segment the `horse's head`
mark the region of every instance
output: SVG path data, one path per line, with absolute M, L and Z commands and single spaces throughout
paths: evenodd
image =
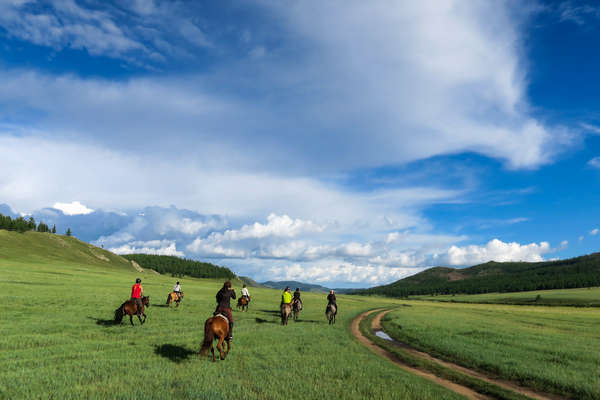
M 183 298 L 184 297 L 184 293 L 182 290 L 180 293 L 180 297 Z
M 142 304 L 147 307 L 151 306 L 150 305 L 149 298 L 149 296 L 143 296 L 142 299 Z

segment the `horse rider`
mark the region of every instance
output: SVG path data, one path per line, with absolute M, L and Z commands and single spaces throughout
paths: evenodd
M 291 294 L 289 286 L 287 286 L 282 294 L 282 299 L 281 304 L 287 304 L 291 305 L 292 299 L 292 294 Z
M 241 292 L 242 298 L 246 298 L 246 299 L 249 304 L 250 300 L 250 295 L 246 284 L 244 284 L 242 289 Z
M 300 296 L 300 289 L 298 288 L 297 287 L 295 291 L 293 294 L 293 301 L 294 303 L 298 302 L 299 304 L 299 310 L 302 310 L 302 302 Z
M 180 283 L 181 282 L 177 281 L 175 286 L 174 287 L 173 291 L 178 295 L 178 299 L 181 299 L 181 288 Z
M 334 291 L 335 290 L 330 290 L 330 292 L 327 297 L 328 303 L 328 308 L 330 304 L 331 305 L 335 306 L 335 311 L 336 309 L 335 315 L 337 315 L 338 309 L 338 307 L 336 301 L 336 297 Z
M 216 295 L 217 305 L 214 315 L 221 313 L 227 317 L 229 321 L 229 340 L 232 340 L 233 336 L 232 332 L 234 323 L 230 302 L 230 298 L 236 299 L 236 295 L 234 290 L 231 286 L 231 281 L 226 281 L 223 286 Z
M 143 289 L 141 285 L 141 279 L 137 278 L 134 285 L 132 287 L 131 296 L 131 300 L 135 303 L 137 307 L 137 311 L 136 313 L 137 315 L 141 315 L 142 310 L 143 306 L 142 303 Z

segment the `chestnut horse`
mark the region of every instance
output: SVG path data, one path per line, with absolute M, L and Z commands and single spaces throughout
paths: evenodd
M 213 363 L 216 359 L 213 345 L 215 340 L 218 340 L 217 349 L 220 355 L 220 359 L 224 360 L 231 348 L 231 344 L 229 338 L 229 322 L 227 318 L 221 314 L 218 314 L 206 320 L 205 325 L 205 331 L 203 344 L 200 351 L 200 355 L 205 355 L 210 347 L 212 355 Z M 227 351 L 224 350 L 223 342 L 227 342 Z
M 237 304 L 238 309 L 240 309 L 240 307 L 242 311 L 248 311 L 248 299 L 244 296 L 243 296 L 239 298 Z
M 182 290 L 179 297 L 176 292 L 173 292 L 169 293 L 167 298 L 166 305 L 169 306 L 171 302 L 175 302 L 176 303 L 176 307 L 178 307 L 180 303 L 184 296 L 184 292 Z
M 149 300 L 149 296 L 145 296 L 141 298 L 142 302 L 142 308 L 138 315 L 138 307 L 135 301 L 131 300 L 126 301 L 117 309 L 115 311 L 114 322 L 122 324 L 122 320 L 125 314 L 129 315 L 131 325 L 134 326 L 132 318 L 136 313 L 141 324 L 145 322 L 147 317 L 144 312 L 146 307 L 150 306 Z M 141 315 L 145 316 L 143 320 L 141 319 Z
M 286 303 L 282 303 L 280 308 L 282 323 L 282 325 L 287 325 L 288 323 L 288 319 L 291 313 L 291 304 Z

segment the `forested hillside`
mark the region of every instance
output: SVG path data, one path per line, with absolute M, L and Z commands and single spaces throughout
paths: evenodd
M 600 253 L 593 254 L 565 260 L 532 263 L 522 262 L 491 262 L 463 269 L 440 267 L 431 268 L 420 273 L 387 285 L 356 291 L 355 294 L 376 294 L 394 297 L 404 297 L 412 295 L 465 294 L 472 294 L 496 292 L 514 292 L 538 290 L 574 288 L 600 286 Z
M 162 274 L 171 274 L 177 276 L 183 276 L 183 275 L 200 278 L 221 278 L 232 279 L 236 276 L 232 271 L 225 267 L 221 267 L 213 264 L 181 258 L 174 256 L 155 255 L 143 254 L 129 254 L 122 257 L 136 262 L 143 268 L 150 268 Z

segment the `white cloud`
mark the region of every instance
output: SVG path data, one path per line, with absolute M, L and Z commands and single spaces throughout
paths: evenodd
M 590 235 L 594 236 L 598 234 L 600 231 L 598 228 L 596 228 L 590 231 Z
M 599 134 L 600 136 L 600 127 L 598 127 L 598 126 L 586 123 L 580 123 L 581 127 L 585 129 L 585 130 L 594 134 Z
M 64 214 L 69 215 L 88 214 L 93 212 L 94 210 L 89 208 L 82 204 L 78 201 L 74 201 L 70 203 L 64 203 L 56 202 L 53 206 L 54 210 L 55 209 L 61 210 Z
M 551 252 L 552 250 L 548 242 L 532 243 L 524 245 L 515 242 L 507 243 L 501 241 L 497 239 L 493 239 L 484 246 L 472 245 L 461 247 L 451 246 L 445 254 L 440 254 L 437 258 L 441 261 L 450 265 L 468 266 L 491 261 L 503 262 L 508 261 L 525 261 L 532 262 L 543 261 L 543 254 Z
M 600 168 L 600 156 L 592 158 L 588 161 L 588 165 L 595 168 Z
M 582 236 L 579 236 L 578 241 L 581 242 L 584 240 L 584 236 L 580 235 Z
M 128 254 L 139 253 L 161 255 L 177 256 L 181 257 L 185 256 L 183 252 L 177 250 L 176 243 L 168 240 L 155 240 L 151 241 L 135 241 L 116 247 L 109 248 L 109 250 L 117 254 Z

